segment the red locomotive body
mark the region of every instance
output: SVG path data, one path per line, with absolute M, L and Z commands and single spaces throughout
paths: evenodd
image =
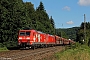
M 40 47 L 44 47 L 48 45 L 55 45 L 55 37 L 51 35 L 47 34 L 34 30 L 21 30 L 19 31 L 18 40 L 18 44 L 20 47 L 24 47 L 27 48 L 25 47 L 31 48 Z
M 36 43 L 34 43 L 35 41 L 35 37 L 37 36 L 34 36 L 38 33 L 34 30 L 21 30 L 19 31 L 18 40 L 18 45 L 21 47 L 32 47 L 30 46 Z
M 47 34 L 46 35 L 46 45 L 51 46 L 55 45 L 55 36 Z
M 20 30 L 18 36 L 18 44 L 20 48 L 22 48 L 20 47 L 26 48 L 26 47 L 35 49 L 37 47 L 44 47 L 56 45 L 62 45 L 65 44 L 63 45 L 69 44 L 74 42 L 71 40 L 66 39 L 55 35 L 56 36 L 52 35 L 43 33 L 39 31 L 33 30 Z
M 55 45 L 55 37 L 53 35 L 49 35 L 49 44 L 53 45 L 54 43 Z

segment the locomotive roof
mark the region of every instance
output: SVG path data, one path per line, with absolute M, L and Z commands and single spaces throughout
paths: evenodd
M 47 34 L 42 32 L 40 32 L 42 31 L 38 31 L 36 32 L 43 34 Z
M 22 31 L 31 31 L 40 33 L 44 34 L 46 33 L 40 32 L 42 31 L 32 30 L 19 30 Z
M 19 30 L 22 31 L 37 31 L 35 30 Z

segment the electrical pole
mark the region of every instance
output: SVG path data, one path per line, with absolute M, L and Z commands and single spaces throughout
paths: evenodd
M 84 13 L 84 39 L 85 43 L 87 43 L 86 38 L 86 17 Z
M 63 30 L 63 25 L 62 23 L 61 35 L 61 37 L 63 37 L 63 33 L 62 28 Z

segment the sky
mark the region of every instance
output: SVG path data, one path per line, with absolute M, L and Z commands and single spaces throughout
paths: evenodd
M 22 0 L 25 2 L 32 2 L 30 3 L 34 4 L 34 6 L 35 10 L 37 6 L 38 7 L 40 3 L 40 1 L 42 1 L 45 9 L 49 16 L 49 17 L 52 16 L 54 20 L 55 24 L 55 27 L 58 28 L 66 28 L 79 27 L 80 26 L 83 21 L 84 23 L 84 13 L 86 17 L 86 22 L 90 22 L 90 0 Z

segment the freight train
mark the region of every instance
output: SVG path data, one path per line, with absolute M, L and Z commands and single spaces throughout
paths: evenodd
M 18 46 L 21 48 L 33 48 L 34 49 L 40 47 L 46 47 L 60 45 L 66 45 L 74 43 L 74 41 L 72 40 L 67 39 L 60 37 L 56 35 L 52 35 L 40 32 L 41 31 L 31 30 L 20 30 L 18 34 Z

